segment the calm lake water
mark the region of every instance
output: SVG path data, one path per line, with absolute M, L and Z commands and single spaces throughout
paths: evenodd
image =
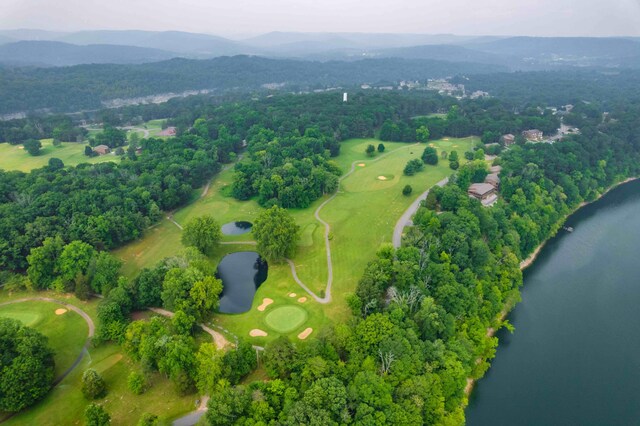
M 230 222 L 222 225 L 221 230 L 224 235 L 238 235 L 247 233 L 251 231 L 252 227 L 252 223 L 245 221 L 237 221 L 235 222 Z
M 566 222 L 576 229 L 571 234 L 563 230 L 547 244 L 534 264 L 525 273 L 521 301 L 508 317 L 516 329 L 513 335 L 503 329 L 498 335 L 500 344 L 492 366 L 484 378 L 479 381 L 471 397 L 467 413 L 467 424 L 471 426 L 496 425 L 625 425 L 640 424 L 640 182 L 635 181 L 617 188 L 595 203 L 581 209 Z
M 220 300 L 220 312 L 225 313 L 240 313 L 248 311 L 251 307 L 256 290 L 266 279 L 268 274 L 268 263 L 255 252 L 249 251 L 245 252 L 236 252 L 226 255 L 220 262 L 218 266 L 217 274 L 223 283 L 223 289 Z

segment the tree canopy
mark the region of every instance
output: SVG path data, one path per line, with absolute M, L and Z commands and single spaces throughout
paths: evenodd
M 299 227 L 291 216 L 285 209 L 275 206 L 268 209 L 264 210 L 259 214 L 254 223 L 252 231 L 257 243 L 258 251 L 267 259 L 273 261 L 281 261 L 288 257 L 293 256 L 299 239 Z

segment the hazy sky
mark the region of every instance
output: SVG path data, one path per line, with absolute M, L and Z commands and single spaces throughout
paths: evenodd
M 270 31 L 339 32 L 451 33 L 466 34 L 591 36 L 630 35 L 640 36 L 640 0 L 358 0 L 0 0 L 0 29 L 32 28 L 71 31 L 87 29 L 119 29 L 178 30 L 226 35 L 256 34 Z

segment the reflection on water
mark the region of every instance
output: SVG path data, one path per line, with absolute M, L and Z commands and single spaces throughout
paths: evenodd
M 220 312 L 225 313 L 240 313 L 248 311 L 252 305 L 254 296 L 257 289 L 267 278 L 268 274 L 268 266 L 267 261 L 260 257 L 258 253 L 250 251 L 244 252 L 237 252 L 226 255 L 220 262 L 218 266 L 217 275 L 223 282 L 223 289 L 220 300 Z
M 509 317 L 516 330 L 512 336 L 503 330 L 498 334 L 500 344 L 492 366 L 485 377 L 479 381 L 470 399 L 467 415 L 467 425 L 574 425 L 637 424 L 640 417 L 640 312 L 640 284 L 637 254 L 640 250 L 640 181 L 620 186 L 595 203 L 580 210 L 566 222 L 575 230 L 571 233 L 562 231 L 547 244 L 532 267 L 525 271 L 521 302 Z
M 251 231 L 252 227 L 252 223 L 245 221 L 235 221 L 237 222 L 232 222 L 224 224 L 221 228 L 222 233 L 225 235 L 239 235 L 247 233 Z

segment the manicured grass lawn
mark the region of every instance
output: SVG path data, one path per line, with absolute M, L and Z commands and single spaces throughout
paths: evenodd
M 265 322 L 269 327 L 277 332 L 286 333 L 293 331 L 305 323 L 308 314 L 304 309 L 299 306 L 293 305 L 287 305 L 271 309 L 266 315 L 264 319 Z
M 18 320 L 24 324 L 35 329 L 48 337 L 50 347 L 55 351 L 55 376 L 57 377 L 69 368 L 80 353 L 88 336 L 88 326 L 80 315 L 72 311 L 68 311 L 60 315 L 54 313 L 63 306 L 54 303 L 41 301 L 28 301 L 10 305 L 0 306 L 0 317 L 6 317 Z
M 155 373 L 150 375 L 148 380 L 151 386 L 143 395 L 135 395 L 127 389 L 127 378 L 131 371 L 138 371 L 140 367 L 125 354 L 120 347 L 114 344 L 105 344 L 97 347 L 89 346 L 89 353 L 75 369 L 39 403 L 7 420 L 3 425 L 84 425 L 83 413 L 85 408 L 90 402 L 85 399 L 81 392 L 81 377 L 86 368 L 93 368 L 100 372 L 107 384 L 108 394 L 104 399 L 96 401 L 104 406 L 111 416 L 113 425 L 135 425 L 143 412 L 150 412 L 160 416 L 163 424 L 170 424 L 170 420 L 181 416 L 194 409 L 195 400 L 200 396 L 195 394 L 184 397 L 177 396 L 172 384 L 160 374 Z M 87 335 L 87 327 L 85 321 L 77 314 L 70 311 L 60 316 L 55 316 L 55 310 L 62 306 L 49 302 L 31 301 L 0 307 L 0 315 L 7 315 L 32 322 L 32 325 L 50 338 L 50 343 L 56 351 L 56 374 L 69 366 L 80 352 Z M 52 292 L 40 292 L 36 293 L 22 292 L 12 293 L 0 290 L 0 303 L 20 298 L 37 296 L 50 297 L 75 305 L 89 314 L 96 323 L 96 309 L 99 301 L 94 299 L 88 302 L 83 302 L 70 295 L 63 295 Z M 60 327 L 61 320 L 65 320 L 64 327 Z M 68 351 L 63 350 L 63 346 L 68 346 Z M 59 361 L 62 357 L 69 361 Z
M 402 175 L 404 167 L 410 159 L 419 158 L 426 145 L 385 142 L 386 155 L 366 156 L 365 151 L 368 144 L 378 145 L 378 140 L 355 139 L 342 142 L 340 155 L 333 160 L 347 173 L 353 162 L 358 161 L 354 173 L 343 180 L 338 196 L 322 209 L 320 216 L 332 226 L 331 237 L 334 278 L 331 303 L 323 305 L 315 301 L 294 282 L 288 264 L 269 264 L 269 277 L 256 292 L 252 309 L 242 314 L 217 314 L 213 322 L 256 344 L 262 344 L 280 335 L 264 320 L 270 311 L 279 307 L 303 304 L 309 319 L 286 334 L 295 336 L 309 326 L 315 330 L 330 322 L 343 320 L 349 315 L 344 295 L 353 291 L 366 266 L 382 243 L 390 243 L 395 223 L 418 195 L 452 173 L 446 161 L 440 161 L 437 166 L 426 166 L 424 171 L 410 177 Z M 289 210 L 301 229 L 301 240 L 294 260 L 298 275 L 316 294 L 322 295 L 327 279 L 327 268 L 323 238 L 324 228 L 314 218 L 314 210 L 330 196 L 326 196 L 304 209 Z M 195 196 L 196 201 L 174 213 L 174 219 L 183 225 L 193 217 L 211 213 L 222 224 L 233 221 L 252 221 L 261 209 L 255 200 L 240 202 L 227 195 L 233 176 L 233 170 L 229 169 L 215 177 L 206 196 L 200 199 L 200 190 Z M 180 242 L 180 230 L 168 221 L 164 219 L 161 224 L 146 233 L 145 237 L 115 252 L 125 263 L 124 272 L 132 278 L 141 267 L 151 266 L 164 257 L 176 254 L 183 248 Z M 430 142 L 439 152 L 457 150 L 463 163 L 463 153 L 471 148 L 479 139 L 471 137 L 462 139 L 447 138 Z M 253 249 L 248 245 L 222 246 L 209 255 L 215 265 L 226 253 Z M 235 236 L 223 236 L 222 241 L 249 241 L 254 237 L 249 233 Z M 268 337 L 249 337 L 249 331 L 258 327 L 268 333 Z M 256 310 L 265 297 L 275 302 L 262 312 Z M 413 194 L 409 197 L 402 196 L 402 188 L 407 184 L 413 185 Z M 307 296 L 306 302 L 297 302 L 300 296 Z M 289 293 L 296 293 L 298 297 L 290 298 Z
M 63 142 L 61 146 L 57 147 L 53 146 L 52 139 L 43 139 L 41 153 L 37 156 L 32 156 L 22 148 L 22 145 L 11 145 L 7 143 L 0 143 L 0 169 L 9 170 L 16 170 L 27 172 L 47 165 L 50 158 L 59 158 L 67 166 L 73 166 L 83 163 L 97 163 L 111 161 L 119 161 L 119 157 L 112 154 L 90 158 L 84 155 L 85 145 L 84 143 Z

